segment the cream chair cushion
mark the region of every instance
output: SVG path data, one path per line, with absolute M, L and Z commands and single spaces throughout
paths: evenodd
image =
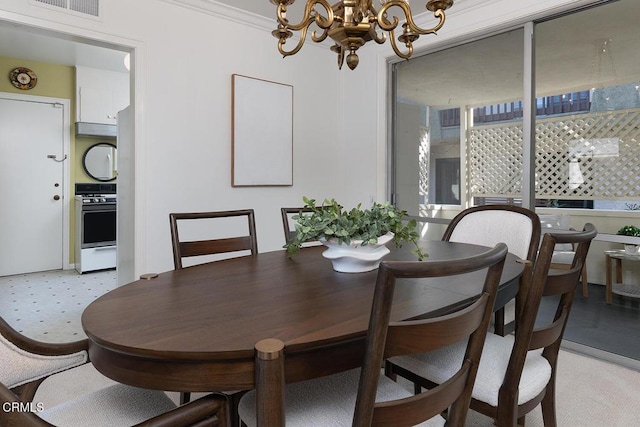
M 526 216 L 516 212 L 498 209 L 474 212 L 464 216 L 456 226 L 448 240 L 452 242 L 460 242 L 492 247 L 503 241 L 508 247 L 508 251 L 522 259 L 527 259 L 533 227 L 531 220 Z
M 505 375 L 514 342 L 513 335 L 503 337 L 488 332 L 486 339 L 472 395 L 474 399 L 485 402 L 495 407 L 498 403 L 498 393 Z M 441 383 L 449 378 L 461 365 L 467 343 L 464 341 L 435 351 L 412 356 L 405 356 L 390 358 L 394 363 L 436 383 Z M 520 381 L 518 403 L 520 404 L 528 401 L 539 394 L 546 386 L 551 376 L 551 366 L 543 356 L 541 350 L 528 352 Z
M 101 374 L 91 363 L 86 363 L 82 365 L 47 377 L 39 386 L 33 399 L 34 402 L 42 402 L 46 408 L 50 408 L 66 401 L 72 400 L 84 394 L 88 394 L 103 388 L 108 387 L 118 383 Z
M 338 374 L 312 380 L 287 385 L 285 389 L 285 418 L 287 427 L 348 427 L 352 425 L 360 374 L 360 368 Z M 394 400 L 412 396 L 411 392 L 381 374 L 377 391 L 376 402 Z M 256 403 L 255 392 L 251 391 L 241 398 L 238 411 L 241 419 L 248 427 L 257 427 L 255 408 Z M 445 421 L 440 415 L 418 426 L 436 427 L 443 426 Z
M 0 381 L 10 389 L 64 370 L 83 364 L 87 362 L 87 355 L 86 351 L 60 356 L 47 356 L 39 355 L 27 352 L 19 348 L 9 341 L 0 334 L 0 359 L 2 362 L 0 366 Z
M 176 406 L 164 392 L 133 387 L 121 384 L 115 384 L 88 394 L 82 395 L 75 399 L 62 403 L 51 408 L 47 408 L 36 414 L 41 418 L 50 423 L 60 427 L 69 426 L 109 427 L 118 426 L 129 426 L 139 423 L 176 408 Z

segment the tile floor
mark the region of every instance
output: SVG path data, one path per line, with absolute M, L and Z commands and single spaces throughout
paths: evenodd
M 0 315 L 14 328 L 28 337 L 48 342 L 65 342 L 85 338 L 80 321 L 82 311 L 89 303 L 117 286 L 116 270 L 79 274 L 74 270 L 57 270 L 53 271 L 0 277 Z

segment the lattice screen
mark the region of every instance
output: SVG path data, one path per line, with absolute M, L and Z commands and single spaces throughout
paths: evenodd
M 543 198 L 617 200 L 637 200 L 640 196 L 640 108 L 611 112 L 576 115 L 537 120 L 536 129 L 536 198 Z M 471 128 L 468 146 L 468 174 L 471 195 L 481 197 L 518 197 L 522 191 L 522 122 L 477 127 Z M 571 188 L 569 184 L 569 167 L 570 153 L 575 151 L 576 144 L 599 140 L 615 141 L 619 153 L 606 152 L 593 155 L 583 153 L 577 157 L 584 182 Z
M 429 132 L 427 127 L 421 127 L 420 130 L 419 159 L 419 192 L 426 202 L 429 189 L 429 165 L 430 151 Z

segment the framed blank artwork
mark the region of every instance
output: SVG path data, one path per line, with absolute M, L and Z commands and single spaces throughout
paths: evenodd
M 253 186 L 293 186 L 293 86 L 234 74 L 232 80 L 232 187 Z

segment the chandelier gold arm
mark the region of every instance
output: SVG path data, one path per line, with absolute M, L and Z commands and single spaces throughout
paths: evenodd
M 389 38 L 393 49 L 397 56 L 403 59 L 409 60 L 413 53 L 413 47 L 412 43 L 405 44 L 408 50 L 408 52 L 407 53 L 403 53 L 398 47 L 396 43 L 395 37 L 393 32 L 389 32 Z
M 377 23 L 376 16 L 378 12 L 370 0 L 363 0 L 364 3 L 367 3 L 367 10 L 369 14 L 368 19 L 371 24 L 373 29 L 370 34 L 372 38 L 372 40 L 379 44 L 385 44 L 387 37 L 383 32 L 379 35 L 376 28 Z
M 383 32 L 380 36 L 376 31 L 373 31 L 371 35 L 372 35 L 372 39 L 377 43 L 380 44 L 384 44 L 387 38 L 387 37 Z
M 434 16 L 440 20 L 433 28 L 424 29 L 416 25 L 411 12 L 409 5 L 401 0 L 391 0 L 382 5 L 378 12 L 376 19 L 381 29 L 391 32 L 398 26 L 399 21 L 397 17 L 393 15 L 393 20 L 391 23 L 387 18 L 387 12 L 389 8 L 396 6 L 402 9 L 405 15 L 406 24 L 405 25 L 413 32 L 420 35 L 432 34 L 439 30 L 445 24 L 445 12 L 441 9 L 434 10 Z
M 322 34 L 319 36 L 316 35 L 316 31 L 314 30 L 311 37 L 313 42 L 321 42 L 325 40 L 328 36 L 329 32 L 329 28 L 327 28 L 323 30 Z
M 290 24 L 286 16 L 287 5 L 292 4 L 295 0 L 278 3 L 276 15 L 279 26 L 272 34 L 279 39 L 278 46 L 279 52 L 284 56 L 288 56 L 296 54 L 302 47 L 305 41 L 309 26 L 315 22 L 317 26 L 324 31 L 318 36 L 315 31 L 311 34 L 313 42 L 320 42 L 326 39 L 328 35 L 328 30 L 334 22 L 334 15 L 333 10 L 329 3 L 325 0 L 314 0 L 310 1 L 306 4 L 303 19 L 297 24 Z M 291 37 L 293 31 L 300 31 L 300 38 L 295 48 L 287 52 L 284 48 L 287 38 Z M 327 17 L 323 16 L 314 9 L 316 4 L 321 5 L 326 11 Z
M 279 4 L 277 8 L 277 22 L 290 30 L 299 31 L 308 26 L 315 21 L 318 26 L 323 29 L 327 29 L 333 24 L 334 18 L 333 10 L 330 4 L 325 0 L 313 0 L 306 3 L 304 14 L 302 20 L 297 24 L 290 24 L 286 16 L 286 12 L 287 6 L 283 4 Z M 327 17 L 326 18 L 318 13 L 314 8 L 316 4 L 321 5 L 327 13 Z
M 304 27 L 300 31 L 300 37 L 298 42 L 294 49 L 290 51 L 286 51 L 283 46 L 286 42 L 286 37 L 280 37 L 278 43 L 278 50 L 284 57 L 294 55 L 301 49 L 305 41 L 306 35 L 308 30 L 308 26 Z M 313 18 L 312 21 L 313 23 Z

